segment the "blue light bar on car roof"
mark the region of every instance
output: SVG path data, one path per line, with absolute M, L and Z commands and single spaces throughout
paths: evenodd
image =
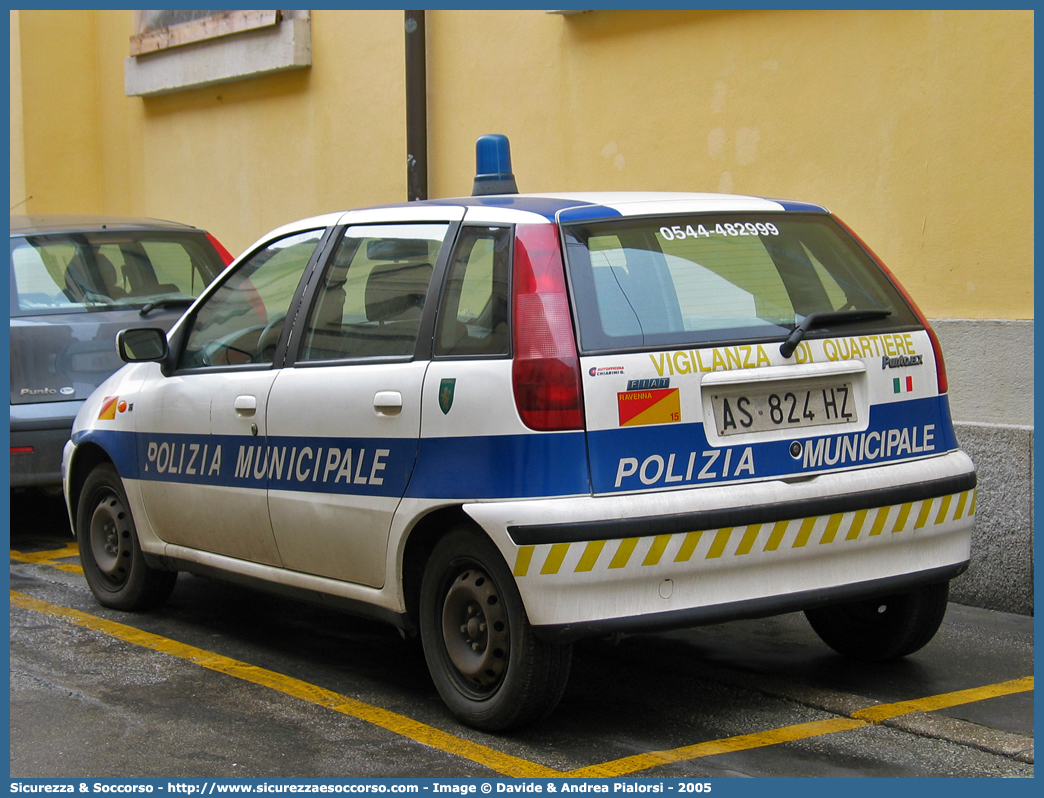
M 479 137 L 476 142 L 476 173 L 474 181 L 473 196 L 479 196 L 497 194 L 518 194 L 518 189 L 511 170 L 510 147 L 507 137 L 501 134 L 488 134 Z

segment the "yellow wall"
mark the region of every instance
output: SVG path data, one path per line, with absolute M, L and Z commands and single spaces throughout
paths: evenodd
M 434 144 L 432 190 L 449 195 L 470 191 L 473 138 L 487 131 L 511 136 L 514 170 L 521 191 L 576 189 L 643 189 L 722 191 L 809 200 L 826 205 L 855 228 L 900 277 L 928 315 L 973 318 L 1033 318 L 1033 12 L 602 12 L 534 20 L 531 12 L 473 12 L 429 11 L 429 83 L 440 88 L 430 104 L 429 138 Z M 510 69 L 498 69 L 490 56 L 510 41 Z
M 20 32 L 25 190 L 32 198 L 22 207 L 31 212 L 47 211 L 52 212 L 87 213 L 101 210 L 103 176 L 99 157 L 101 136 L 99 121 L 98 96 L 102 88 L 98 82 L 94 52 L 95 14 L 90 11 L 20 11 L 19 16 Z
M 18 18 L 19 12 L 15 10 L 10 10 L 10 81 L 11 85 L 10 98 L 10 201 L 12 212 L 19 213 L 23 212 L 27 197 L 25 187 L 22 97 L 20 41 Z
M 405 127 L 402 13 L 381 12 L 313 12 L 312 49 L 314 68 L 151 98 L 123 100 L 139 107 L 143 166 L 147 177 L 143 202 L 155 214 L 207 226 L 236 254 L 269 229 L 301 217 L 361 205 L 405 200 Z
M 725 191 L 808 200 L 826 205 L 854 227 L 901 278 L 930 317 L 1033 318 L 1033 12 L 917 11 L 594 12 L 563 17 L 536 11 L 432 11 L 427 13 L 430 196 L 470 193 L 476 136 L 493 131 L 511 136 L 514 171 L 521 190 L 658 190 Z M 312 11 L 312 68 L 154 98 L 128 98 L 123 94 L 123 62 L 132 25 L 131 11 L 21 11 L 17 22 L 21 51 L 26 190 L 31 211 L 89 211 L 159 216 L 205 226 L 237 253 L 273 226 L 302 216 L 361 205 L 402 201 L 406 193 L 403 31 L 402 11 Z M 15 200 L 15 152 L 12 148 L 12 205 Z

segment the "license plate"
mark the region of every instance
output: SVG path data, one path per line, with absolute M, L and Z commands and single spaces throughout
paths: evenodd
M 723 436 L 780 429 L 801 428 L 857 422 L 856 404 L 851 382 L 833 381 L 778 384 L 748 384 L 735 389 L 718 391 L 710 397 L 718 435 Z

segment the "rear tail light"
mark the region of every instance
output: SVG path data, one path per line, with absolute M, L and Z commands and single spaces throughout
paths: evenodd
M 225 266 L 227 266 L 235 259 L 229 252 L 211 233 L 207 233 L 206 237 L 220 256 Z
M 564 269 L 556 226 L 552 224 L 517 225 L 513 271 L 514 335 L 513 387 L 517 410 L 525 425 L 536 430 L 564 430 L 583 429 L 584 420 L 579 363 L 566 290 Z
M 935 358 L 939 393 L 944 394 L 948 392 L 948 381 L 942 349 L 936 334 L 927 319 L 904 287 L 884 263 L 851 228 L 835 216 L 834 219 L 849 233 L 884 272 L 914 312 L 918 320 L 924 327 L 931 341 Z
M 33 446 L 12 446 L 9 453 L 14 454 L 33 453 L 34 451 Z

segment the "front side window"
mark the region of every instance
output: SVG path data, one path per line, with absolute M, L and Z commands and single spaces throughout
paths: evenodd
M 448 230 L 448 224 L 357 225 L 346 228 L 320 286 L 307 322 L 300 360 L 310 361 L 411 356 L 414 352 L 435 262 Z
M 916 318 L 894 286 L 859 246 L 837 223 L 824 214 L 755 214 L 695 215 L 681 217 L 629 219 L 576 225 L 566 228 L 567 255 L 579 320 L 582 348 L 588 352 L 653 346 L 700 345 L 710 342 L 780 338 L 811 313 L 851 310 L 889 311 L 887 316 L 846 327 L 846 334 L 917 325 Z M 830 328 L 820 327 L 814 335 L 830 334 Z
M 193 320 L 177 368 L 271 364 L 286 315 L 306 267 L 324 232 L 320 229 L 297 234 L 272 242 L 243 262 L 215 291 L 198 310 Z
M 13 282 L 12 312 L 16 315 L 30 315 L 60 312 L 93 311 L 141 307 L 148 303 L 163 303 L 169 306 L 189 305 L 225 266 L 202 235 L 157 231 L 114 231 L 36 235 L 12 240 L 11 259 Z

